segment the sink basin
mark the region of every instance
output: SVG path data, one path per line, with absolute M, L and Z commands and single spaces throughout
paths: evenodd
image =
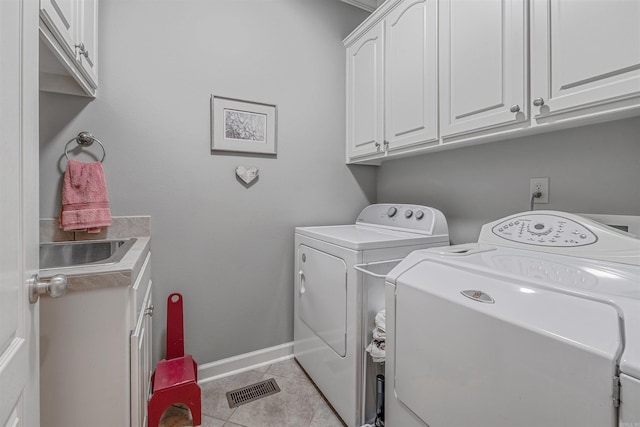
M 40 269 L 45 269 L 82 266 L 111 264 L 119 262 L 126 253 L 136 241 L 135 237 L 130 239 L 101 240 L 87 241 L 74 241 L 46 243 L 40 244 Z

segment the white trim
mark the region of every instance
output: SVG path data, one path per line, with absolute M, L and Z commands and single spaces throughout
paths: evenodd
M 239 355 L 213 362 L 199 365 L 198 370 L 198 376 L 200 384 L 250 370 L 293 358 L 293 342 L 289 342 L 284 344 Z
M 360 8 L 369 12 L 373 12 L 376 8 L 378 3 L 374 0 L 341 0 L 344 2 L 356 7 Z

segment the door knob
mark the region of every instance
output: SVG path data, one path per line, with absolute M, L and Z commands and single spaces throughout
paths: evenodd
M 540 107 L 544 105 L 544 99 L 540 97 L 533 99 L 533 105 L 537 107 Z
M 29 291 L 29 300 L 32 304 L 37 302 L 40 295 L 46 293 L 53 298 L 57 298 L 63 296 L 66 292 L 68 284 L 67 276 L 63 274 L 58 274 L 50 278 L 49 281 L 43 281 L 40 279 L 38 274 L 34 274 L 28 281 Z

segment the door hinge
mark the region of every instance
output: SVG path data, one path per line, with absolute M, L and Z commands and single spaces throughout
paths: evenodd
M 613 389 L 612 398 L 614 407 L 617 408 L 620 406 L 620 380 L 619 376 L 614 376 L 613 379 Z

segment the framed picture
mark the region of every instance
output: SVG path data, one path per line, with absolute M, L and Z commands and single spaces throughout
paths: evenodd
M 212 95 L 211 99 L 212 151 L 224 151 L 259 154 L 276 155 L 277 116 L 277 106 L 273 105 L 216 96 Z

